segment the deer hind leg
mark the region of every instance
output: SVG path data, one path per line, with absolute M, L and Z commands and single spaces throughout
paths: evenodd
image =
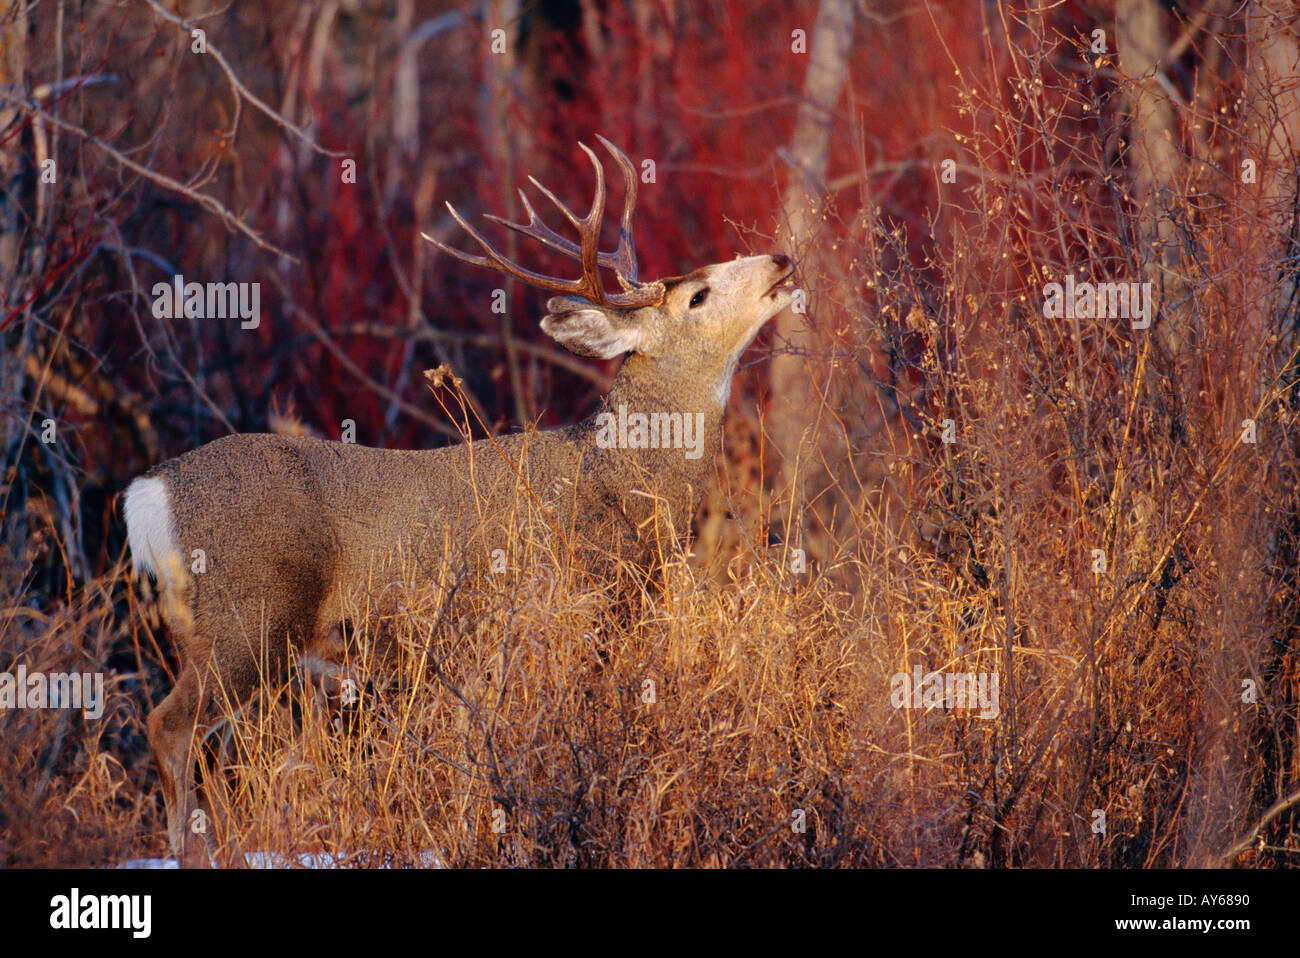
M 184 657 L 181 673 L 173 690 L 147 717 L 148 738 L 154 753 L 164 797 L 171 848 L 183 867 L 208 867 L 216 850 L 212 801 L 201 799 L 193 771 L 207 732 L 220 717 L 241 710 L 257 690 L 282 676 L 288 657 L 285 637 L 294 637 L 285 618 L 280 617 L 267 632 L 270 641 L 248 642 L 239 628 L 224 633 L 232 638 L 207 649 L 199 642 Z M 230 861 L 237 864 L 241 858 L 236 851 Z
M 206 727 L 209 698 L 192 661 L 185 664 L 173 690 L 149 715 L 147 721 L 148 738 L 155 757 L 164 799 L 171 850 L 183 867 L 206 867 L 209 863 L 210 811 L 200 808 L 193 774 L 194 758 Z

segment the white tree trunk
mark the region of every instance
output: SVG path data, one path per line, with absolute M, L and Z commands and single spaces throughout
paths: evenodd
M 1183 165 L 1178 143 L 1178 130 L 1171 100 L 1158 78 L 1168 65 L 1167 14 L 1158 0 L 1118 0 L 1116 11 L 1118 55 L 1121 72 L 1131 81 L 1128 132 L 1128 172 L 1132 196 L 1139 209 L 1139 227 L 1142 256 L 1148 268 L 1143 279 L 1157 283 L 1167 301 L 1178 298 L 1177 247 L 1172 220 L 1164 214 L 1177 194 Z M 1171 355 L 1178 357 L 1186 343 L 1176 322 L 1163 322 L 1158 332 Z
M 822 0 L 809 41 L 808 62 L 802 101 L 788 153 L 792 176 L 783 203 L 783 214 L 789 228 L 790 253 L 798 260 L 805 278 L 820 278 L 815 234 L 823 224 L 825 179 L 836 108 L 846 82 L 854 27 L 854 12 L 852 0 Z M 782 460 L 779 467 L 780 485 L 795 492 L 796 466 L 814 399 L 814 371 L 807 354 L 815 339 L 807 317 L 787 310 L 778 317 L 776 329 L 783 351 L 774 356 L 771 368 L 771 409 L 769 420 L 773 443 Z

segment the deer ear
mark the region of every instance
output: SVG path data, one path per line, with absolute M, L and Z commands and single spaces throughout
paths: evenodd
M 642 339 L 642 329 L 636 324 L 616 325 L 605 312 L 595 308 L 578 308 L 570 301 L 557 296 L 547 304 L 552 313 L 541 320 L 541 329 L 574 354 L 590 357 L 607 359 L 638 349 Z

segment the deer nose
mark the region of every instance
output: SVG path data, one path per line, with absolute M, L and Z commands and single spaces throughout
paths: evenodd
M 771 258 L 775 266 L 779 269 L 784 270 L 790 268 L 791 264 L 789 257 L 783 254 L 773 254 Z

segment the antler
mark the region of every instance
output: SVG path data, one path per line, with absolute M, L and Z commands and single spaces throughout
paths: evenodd
M 427 234 L 421 235 L 443 251 L 466 263 L 499 271 L 542 289 L 584 298 L 599 306 L 615 309 L 633 309 L 660 303 L 666 291 L 661 282 L 640 283 L 632 233 L 632 225 L 637 193 L 635 168 L 625 154 L 602 136 L 596 136 L 619 165 L 626 185 L 618 248 L 612 253 L 599 252 L 598 246 L 606 196 L 603 168 L 596 156 L 585 144 L 578 144 L 591 160 L 596 172 L 596 189 L 591 208 L 586 217 L 579 218 L 548 189 L 530 175 L 528 180 L 551 201 L 578 231 L 581 243 L 576 244 L 552 231 L 537 215 L 521 188 L 519 193 L 530 221 L 526 224 L 515 223 L 490 214 L 486 217 L 582 264 L 582 278 L 574 280 L 545 276 L 517 265 L 504 257 L 448 203 L 447 207 L 453 217 L 483 249 L 485 256 L 470 254 L 445 245 Z M 624 293 L 611 294 L 605 291 L 599 277 L 600 267 L 614 270 Z

